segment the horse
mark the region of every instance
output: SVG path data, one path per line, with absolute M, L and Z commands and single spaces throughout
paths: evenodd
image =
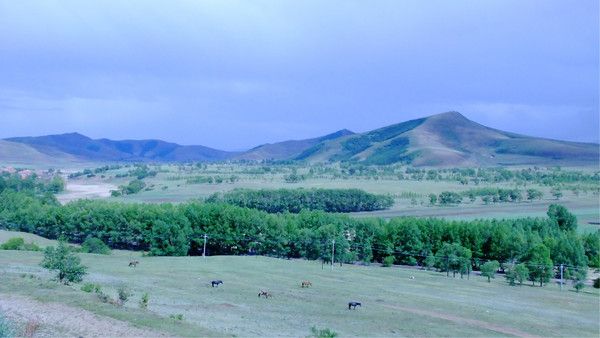
M 130 261 L 128 266 L 131 267 L 136 267 L 139 263 L 139 261 L 135 260 L 131 261 Z
M 270 292 L 263 290 L 262 290 L 258 293 L 258 297 L 264 296 L 266 298 L 272 297 L 272 294 Z
M 409 275 L 409 279 L 415 279 L 415 278 L 412 274 L 410 277 Z
M 352 309 L 356 309 L 356 306 L 361 306 L 361 303 L 359 302 L 352 301 L 348 303 L 348 307 L 349 311 L 352 307 Z
M 301 287 L 304 288 L 306 287 L 307 288 L 312 286 L 312 283 L 309 281 L 306 280 L 301 282 Z
M 215 280 L 211 281 L 212 288 L 213 287 L 217 286 L 217 288 L 219 284 L 223 284 L 223 281 L 221 280 Z

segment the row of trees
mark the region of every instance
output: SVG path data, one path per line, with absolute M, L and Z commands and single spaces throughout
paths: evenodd
M 271 213 L 279 213 L 286 212 L 297 213 L 303 210 L 320 210 L 328 212 L 352 212 L 382 210 L 391 207 L 395 201 L 390 196 L 373 194 L 357 189 L 304 189 L 299 189 L 256 190 L 244 189 L 236 189 L 229 192 L 213 194 L 206 201 L 210 203 L 224 203 L 261 210 Z
M 89 236 L 98 238 L 113 248 L 149 251 L 153 255 L 198 255 L 202 253 L 203 235 L 208 234 L 208 251 L 212 254 L 258 254 L 284 257 L 331 260 L 331 241 L 335 240 L 336 260 L 345 261 L 381 262 L 391 255 L 397 263 L 426 265 L 428 257 L 444 257 L 452 255 L 445 250 L 452 250 L 454 256 L 466 258 L 470 263 L 470 269 L 478 269 L 480 264 L 488 260 L 524 262 L 548 266 L 563 264 L 573 267 L 590 266 L 599 267 L 600 233 L 580 235 L 576 232 L 577 220 L 563 206 L 551 206 L 547 218 L 529 218 L 506 220 L 451 221 L 436 219 L 401 217 L 388 220 L 375 218 L 357 219 L 338 214 L 332 214 L 319 211 L 302 211 L 297 214 L 270 214 L 262 211 L 225 204 L 193 202 L 178 204 L 141 204 L 83 200 L 61 206 L 55 200 L 39 198 L 29 194 L 7 190 L 0 194 L 0 227 L 35 233 L 51 239 L 64 237 L 73 242 L 82 242 Z M 438 258 L 438 269 L 460 272 L 461 268 L 445 266 Z
M 462 203 L 465 198 L 468 198 L 470 202 L 474 202 L 479 197 L 483 203 L 498 203 L 521 202 L 524 198 L 523 190 L 517 189 L 512 189 L 487 187 L 487 188 L 470 189 L 461 193 L 446 191 L 443 192 L 438 195 L 434 194 L 429 194 L 429 201 L 431 205 L 439 204 L 444 205 L 458 204 Z M 529 201 L 538 200 L 543 197 L 543 193 L 539 190 L 530 188 L 525 191 L 525 198 Z M 556 193 L 552 192 L 556 198 L 561 197 L 562 193 L 557 197 Z

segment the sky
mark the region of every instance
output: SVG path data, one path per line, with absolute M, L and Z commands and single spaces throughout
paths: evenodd
M 94 138 L 129 139 L 161 139 L 182 144 L 199 144 L 225 150 L 241 150 L 265 143 L 320 136 L 344 128 L 359 132 L 447 111 L 458 111 L 470 119 L 487 126 L 528 135 L 585 142 L 599 142 L 599 4 L 597 0 L 560 1 L 548 0 L 398 1 L 312 0 L 118 1 L 26 1 L 0 0 L 0 138 L 78 132 Z

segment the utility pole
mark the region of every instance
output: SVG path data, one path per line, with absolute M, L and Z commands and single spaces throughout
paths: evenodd
M 206 250 L 207 238 L 207 234 L 204 234 L 204 240 L 203 255 L 202 255 L 205 260 L 206 258 Z
M 563 265 L 561 262 L 560 267 L 560 288 L 562 292 L 563 286 Z
M 333 239 L 332 242 L 332 251 L 331 266 L 331 270 L 333 270 L 334 261 L 335 245 L 335 239 Z

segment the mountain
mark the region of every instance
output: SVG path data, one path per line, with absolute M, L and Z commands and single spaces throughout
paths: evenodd
M 333 140 L 321 142 L 306 150 L 294 159 L 312 162 L 335 161 L 357 161 L 369 164 L 407 163 L 416 166 L 469 166 L 518 165 L 597 164 L 600 157 L 599 144 L 561 141 L 524 136 L 487 127 L 472 121 L 457 112 L 448 112 L 389 126 L 363 133 L 350 135 Z
M 16 137 L 3 140 L 12 144 L 22 144 L 40 153 L 51 156 L 71 157 L 76 160 L 83 161 L 144 161 L 167 162 L 202 161 L 218 161 L 227 159 L 237 154 L 237 153 L 218 150 L 202 146 L 185 146 L 158 140 L 126 140 L 116 141 L 105 139 L 95 140 L 77 133 L 34 137 Z
M 134 161 L 173 162 L 239 160 L 297 160 L 310 162 L 353 161 L 377 165 L 403 163 L 415 166 L 443 166 L 548 165 L 599 165 L 600 149 L 599 144 L 571 142 L 524 136 L 487 127 L 472 121 L 457 112 L 448 112 L 404 122 L 362 133 L 354 133 L 345 129 L 320 137 L 303 140 L 291 140 L 277 143 L 260 145 L 245 152 L 229 152 L 201 146 L 186 146 L 159 140 L 125 140 L 93 139 L 77 133 L 36 137 L 18 137 L 0 140 L 0 163 L 40 163 Z
M 344 129 L 321 137 L 302 140 L 291 140 L 270 144 L 264 144 L 251 149 L 241 154 L 234 157 L 235 159 L 254 160 L 267 160 L 265 159 L 280 160 L 291 159 L 295 158 L 308 149 L 321 142 L 338 139 L 338 138 L 355 134 L 347 129 Z

